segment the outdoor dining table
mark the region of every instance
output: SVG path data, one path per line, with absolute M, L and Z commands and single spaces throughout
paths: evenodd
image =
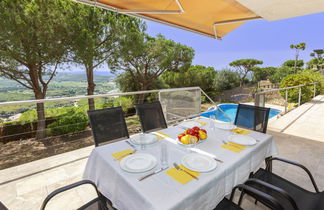
M 244 183 L 248 178 L 250 173 L 257 170 L 262 164 L 266 158 L 277 154 L 277 151 L 274 139 L 271 135 L 252 131 L 247 135 L 252 137 L 257 140 L 256 144 L 245 149 L 239 152 L 235 152 L 221 147 L 225 143 L 223 142 L 232 132 L 220 129 L 209 129 L 209 123 L 216 122 L 205 118 L 199 118 L 200 121 L 208 124 L 201 128 L 207 129 L 208 138 L 201 143 L 196 145 L 196 149 L 211 155 L 223 161 L 223 163 L 218 162 L 216 168 L 212 171 L 205 173 L 201 173 L 198 180 L 194 179 L 184 185 L 172 178 L 163 171 L 141 181 L 137 180 L 141 177 L 160 168 L 160 162 L 155 168 L 150 171 L 142 173 L 130 173 L 125 171 L 120 168 L 119 162 L 113 159 L 112 154 L 122 150 L 132 149 L 124 140 L 94 148 L 89 158 L 85 169 L 83 178 L 91 180 L 96 184 L 100 192 L 112 202 L 114 207 L 121 210 L 136 209 L 141 210 L 196 209 L 213 209 L 227 195 L 231 193 L 232 188 L 238 184 Z M 179 126 L 174 126 L 166 129 L 160 130 L 158 134 L 163 134 L 169 136 L 154 144 L 146 146 L 144 150 L 138 149 L 138 153 L 147 153 L 155 156 L 159 161 L 161 142 L 168 145 L 168 160 L 169 168 L 172 168 L 174 162 L 180 164 L 183 156 L 191 152 L 185 147 L 176 143 L 178 134 L 183 133 L 184 129 Z

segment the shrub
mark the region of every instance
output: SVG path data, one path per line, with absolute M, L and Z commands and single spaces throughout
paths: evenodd
M 224 90 L 231 89 L 240 85 L 240 77 L 238 73 L 228 70 L 225 70 L 218 72 L 215 76 L 213 83 L 214 90 L 220 92 Z
M 292 74 L 285 77 L 281 82 L 279 86 L 281 88 L 292 86 L 302 85 L 311 83 L 316 82 L 320 82 L 321 78 L 321 75 L 317 72 L 315 72 L 311 70 L 306 70 L 308 71 L 302 71 L 301 73 L 297 74 Z M 314 93 L 313 90 L 313 85 L 309 85 L 301 88 L 301 103 L 304 103 L 308 101 L 312 98 Z M 288 102 L 297 102 L 298 100 L 299 92 L 299 88 L 293 88 L 288 90 Z M 316 86 L 316 93 L 319 94 L 321 89 L 321 84 L 317 85 Z M 280 90 L 281 95 L 285 98 L 285 90 L 281 91 Z
M 73 133 L 85 130 L 88 124 L 88 118 L 85 112 L 81 111 L 77 111 L 75 112 L 71 112 L 64 115 L 59 119 L 52 123 L 48 126 L 49 130 L 48 129 L 49 135 L 59 135 Z
M 131 98 L 123 96 L 117 98 L 116 99 L 112 98 L 107 99 L 105 103 L 103 104 L 103 108 L 107 108 L 112 107 L 121 106 L 123 111 L 126 113 L 134 106 L 133 104 L 133 100 Z

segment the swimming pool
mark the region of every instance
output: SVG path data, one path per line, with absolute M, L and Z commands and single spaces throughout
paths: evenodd
M 221 104 L 217 106 L 220 107 L 232 120 L 232 122 L 234 122 L 237 110 L 238 105 L 236 104 Z M 200 117 L 201 116 L 202 116 L 210 118 L 211 115 L 217 116 L 218 114 L 218 118 L 217 119 L 225 122 L 229 122 L 230 121 L 221 111 L 217 110 L 212 110 L 201 113 Z M 269 118 L 271 118 L 279 114 L 282 111 L 275 109 L 270 109 Z

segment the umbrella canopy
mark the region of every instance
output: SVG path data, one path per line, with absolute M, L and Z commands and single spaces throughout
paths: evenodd
M 120 13 L 142 18 L 169 25 L 179 28 L 219 39 L 236 28 L 241 25 L 246 21 L 250 20 L 263 18 L 269 20 L 274 20 L 324 11 L 324 0 L 272 0 L 220 0 L 131 0 L 73 0 L 78 2 L 99 7 Z

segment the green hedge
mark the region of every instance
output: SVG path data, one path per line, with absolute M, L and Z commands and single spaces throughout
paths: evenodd
M 74 133 L 82 131 L 86 129 L 88 125 L 88 117 L 86 113 L 82 111 L 77 111 L 73 113 L 68 113 L 49 125 L 48 126 L 48 135 L 60 135 Z
M 114 98 L 110 98 L 105 101 L 107 102 L 104 102 L 102 108 L 107 108 L 121 106 L 123 111 L 126 113 L 133 107 L 134 107 L 133 101 L 130 97 L 120 96 L 122 97 Z
M 300 73 L 296 74 L 292 74 L 285 77 L 281 82 L 279 86 L 281 88 L 292 86 L 302 85 L 321 81 L 321 75 L 317 72 L 315 72 L 311 70 L 305 70 Z M 313 97 L 314 91 L 314 87 L 313 85 L 309 85 L 301 88 L 301 103 L 304 103 L 308 101 Z M 299 88 L 293 88 L 288 90 L 288 102 L 292 102 L 297 103 L 298 101 L 299 92 Z M 319 83 L 316 87 L 316 93 L 319 94 L 321 90 L 321 83 Z M 285 90 L 279 92 L 283 97 L 285 97 Z

